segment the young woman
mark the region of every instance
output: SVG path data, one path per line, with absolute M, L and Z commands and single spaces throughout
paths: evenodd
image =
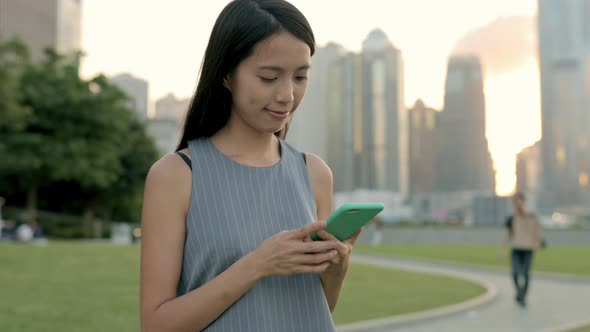
M 143 331 L 334 331 L 331 313 L 335 308 L 348 267 L 351 250 L 358 233 L 343 243 L 324 231 L 324 219 L 333 212 L 332 174 L 328 166 L 317 155 L 300 153 L 284 141 L 288 123 L 306 91 L 314 46 L 314 36 L 307 20 L 292 4 L 281 0 L 235 0 L 228 4 L 217 19 L 207 47 L 196 92 L 187 115 L 183 134 L 177 153 L 167 155 L 154 164 L 147 176 L 142 217 L 141 279 L 141 323 Z M 316 231 L 324 241 L 310 241 L 310 235 Z

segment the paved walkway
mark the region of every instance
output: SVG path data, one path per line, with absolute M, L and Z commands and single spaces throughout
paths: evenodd
M 513 287 L 507 272 L 481 268 L 415 261 L 407 259 L 387 258 L 355 254 L 353 258 L 355 262 L 362 262 L 387 267 L 417 271 L 442 274 L 479 281 L 483 283 L 494 285 L 497 291 L 497 295 L 493 301 L 462 312 L 442 317 L 423 320 L 407 324 L 369 329 L 373 331 L 444 332 L 464 332 L 492 331 L 496 332 L 561 331 L 563 327 L 578 323 L 586 322 L 590 323 L 590 280 L 574 280 L 566 278 L 533 275 L 529 289 L 528 304 L 527 308 L 520 308 L 515 304 Z

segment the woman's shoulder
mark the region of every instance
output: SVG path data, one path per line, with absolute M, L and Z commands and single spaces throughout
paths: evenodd
M 168 153 L 155 162 L 151 167 L 146 178 L 148 182 L 154 182 L 160 185 L 173 187 L 186 182 L 186 178 L 191 176 L 190 170 L 185 161 L 176 152 L 172 153 Z M 187 149 L 179 150 L 190 159 L 190 152 L 188 148 Z
M 179 221 L 185 217 L 190 205 L 190 195 L 192 187 L 192 173 L 183 160 L 175 153 L 168 153 L 162 157 L 152 165 L 146 178 L 145 185 L 143 209 L 146 213 L 142 213 L 142 220 L 152 220 L 157 219 L 164 215 L 171 217 L 177 216 Z
M 294 153 L 298 155 L 304 156 L 306 164 L 311 171 L 319 171 L 320 173 L 330 171 L 331 174 L 330 166 L 325 162 L 322 158 L 316 154 L 309 152 L 305 152 L 300 150 L 286 141 L 281 139 L 282 146 Z
M 281 144 L 281 148 L 287 149 L 288 150 L 293 153 L 297 153 L 302 154 L 303 152 L 293 145 L 285 140 L 280 138 L 278 138 L 278 139 Z
M 318 186 L 322 187 L 327 186 L 331 186 L 333 182 L 333 175 L 331 170 L 329 166 L 322 158 L 315 154 L 309 152 L 305 152 L 307 168 L 310 180 L 314 186 Z

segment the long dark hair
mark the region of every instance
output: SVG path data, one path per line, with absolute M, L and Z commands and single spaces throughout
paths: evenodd
M 177 151 L 186 148 L 188 141 L 202 137 L 210 137 L 225 126 L 229 118 L 232 102 L 231 92 L 223 86 L 223 79 L 231 74 L 241 62 L 251 54 L 255 45 L 273 35 L 282 31 L 287 31 L 307 44 L 313 56 L 315 49 L 315 39 L 311 28 L 307 20 L 299 10 L 287 1 L 281 0 L 234 0 L 227 5 L 220 14 L 215 23 L 205 52 L 198 84 L 186 116 L 182 137 L 177 147 Z M 287 126 L 275 135 L 285 138 Z

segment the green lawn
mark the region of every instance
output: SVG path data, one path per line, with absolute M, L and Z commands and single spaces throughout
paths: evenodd
M 0 245 L 0 284 L 2 288 L 0 299 L 0 331 L 8 332 L 25 331 L 98 331 L 131 331 L 138 330 L 138 302 L 139 246 L 122 247 L 88 244 L 64 244 L 60 243 L 41 247 L 22 245 Z
M 51 243 L 43 248 L 26 245 L 0 244 L 0 332 L 31 331 L 87 332 L 92 331 L 138 331 L 138 304 L 139 246 L 113 246 L 102 244 L 65 243 Z M 353 265 L 346 281 L 334 319 L 338 324 L 426 309 L 466 300 L 484 292 L 479 286 L 460 280 L 432 275 L 377 268 L 369 266 Z
M 568 332 L 590 332 L 590 325 L 586 325 L 586 326 L 581 327 L 577 329 L 570 331 Z
M 439 245 L 383 245 L 377 246 L 361 245 L 357 245 L 354 250 L 360 253 L 384 255 L 415 258 L 431 260 L 483 265 L 508 268 L 509 260 L 507 256 L 500 255 L 499 247 L 495 246 Z M 590 246 L 570 246 L 564 247 L 560 246 L 558 247 L 550 247 L 545 250 L 538 251 L 534 257 L 533 268 L 535 271 L 566 274 L 586 277 L 590 277 Z
M 339 303 L 334 313 L 334 320 L 338 324 L 402 314 L 430 309 L 464 301 L 482 294 L 486 290 L 479 285 L 463 280 L 437 275 L 410 272 L 399 270 L 392 270 L 366 265 L 356 264 L 351 267 L 342 291 Z

